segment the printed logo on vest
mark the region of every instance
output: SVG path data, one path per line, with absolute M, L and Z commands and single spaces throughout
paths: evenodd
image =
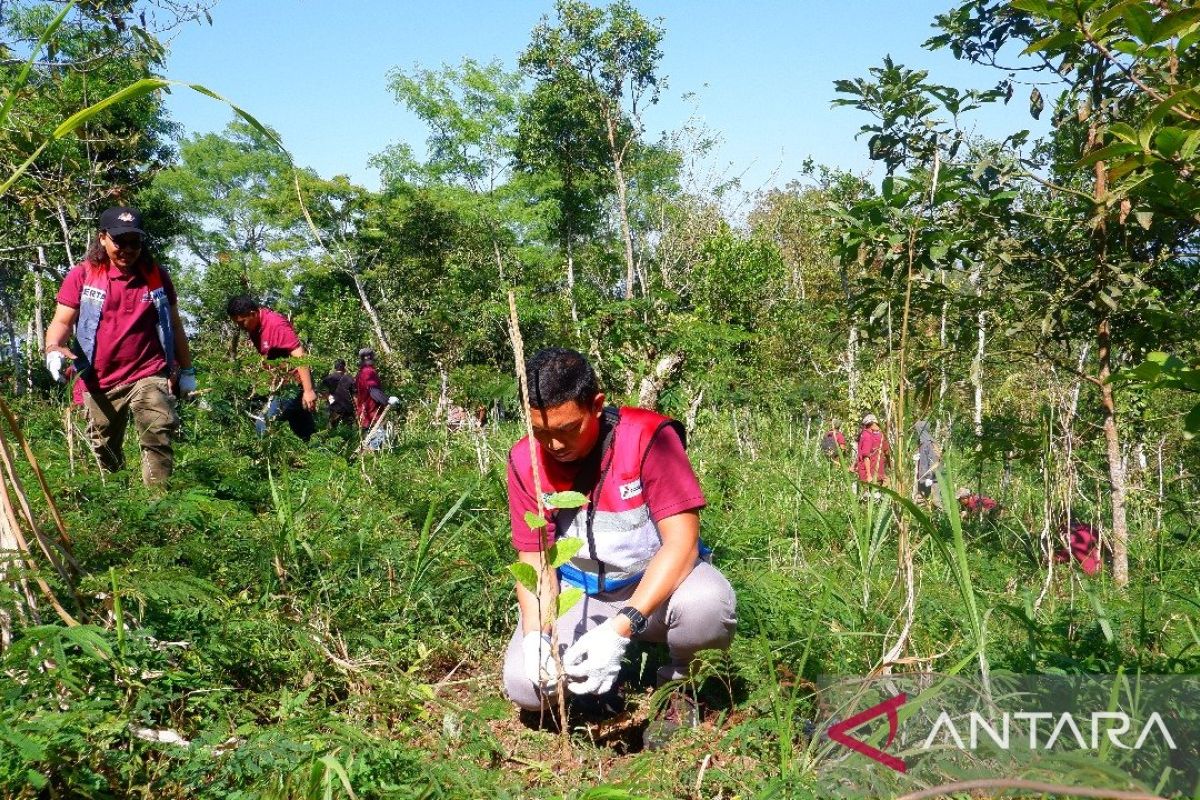
M 631 482 L 620 486 L 620 495 L 622 500 L 628 500 L 642 493 L 642 482 L 639 478 Z

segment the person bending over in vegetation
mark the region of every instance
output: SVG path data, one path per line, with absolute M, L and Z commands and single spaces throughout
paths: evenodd
M 355 384 L 354 378 L 347 374 L 345 359 L 337 359 L 334 364 L 334 370 L 323 379 L 322 386 L 328 396 L 329 412 L 329 429 L 335 428 L 341 424 L 351 422 L 355 417 L 355 406 L 354 402 Z
M 730 583 L 714 566 L 699 538 L 699 512 L 706 502 L 685 450 L 685 433 L 680 423 L 643 408 L 606 406 L 593 369 L 581 354 L 557 347 L 540 351 L 526 364 L 536 457 L 525 436 L 509 452 L 507 480 L 513 543 L 520 561 L 533 566 L 540 576 L 538 595 L 517 583 L 520 619 L 505 655 L 503 677 L 506 694 L 523 709 L 538 710 L 559 685 L 558 667 L 551 651 L 551 613 L 561 584 L 582 588 L 586 596 L 555 622 L 565 685 L 574 694 L 605 694 L 613 685 L 631 638 L 668 644 L 671 662 L 657 673 L 660 682 L 686 677 L 697 650 L 729 647 L 736 626 L 735 595 Z M 548 512 L 546 527 L 532 531 L 525 515 L 538 513 L 533 470 L 538 470 L 542 492 L 576 490 L 590 500 L 583 508 Z M 542 574 L 543 550 L 555 540 L 580 539 L 583 547 L 556 573 Z
M 251 342 L 265 360 L 305 357 L 306 352 L 289 320 L 282 315 L 268 308 L 262 307 L 252 298 L 243 295 L 230 298 L 227 304 L 227 314 L 237 326 L 246 332 Z M 315 422 L 312 413 L 318 405 L 310 370 L 307 366 L 297 366 L 294 371 L 302 386 L 302 395 L 281 401 L 272 394 L 264 419 L 258 423 L 260 433 L 265 433 L 267 421 L 276 417 L 284 419 L 297 437 L 307 442 L 315 431 Z
M 844 433 L 842 431 L 839 424 L 835 421 L 832 426 L 831 430 L 826 432 L 819 445 L 822 452 L 830 461 L 836 462 L 840 462 L 845 454 L 847 445 Z
M 196 381 L 187 339 L 178 313 L 176 292 L 168 273 L 155 262 L 145 243 L 141 214 L 130 207 L 108 208 L 99 218 L 99 235 L 90 243 L 85 259 L 67 274 L 57 295 L 56 312 L 46 332 L 46 366 L 56 381 L 63 382 L 73 368 L 78 374 L 73 398 L 87 409 L 89 440 L 103 469 L 114 472 L 123 466 L 123 440 L 131 414 L 138 430 L 142 459 L 142 474 L 145 485 L 163 485 L 171 475 L 174 461 L 172 439 L 179 425 L 171 379 L 181 395 L 196 391 Z M 73 333 L 76 340 L 73 350 L 66 345 Z
M 855 469 L 859 482 L 870 482 L 886 486 L 886 469 L 890 448 L 889 444 L 883 434 L 877 418 L 874 414 L 868 414 L 863 418 L 862 426 L 857 445 L 857 457 Z
M 1060 540 L 1066 542 L 1066 547 L 1060 547 L 1055 551 L 1054 560 L 1058 563 L 1067 563 L 1073 559 L 1086 575 L 1095 576 L 1102 566 L 1098 534 L 1091 524 L 1078 518 L 1073 515 L 1069 527 L 1064 520 L 1058 531 Z
M 918 437 L 918 447 L 916 457 L 916 489 L 918 497 L 927 503 L 931 498 L 933 503 L 936 507 L 941 508 L 941 502 L 937 487 L 939 471 L 941 467 L 941 457 L 929 429 L 928 421 L 921 420 L 914 423 L 914 431 Z
M 989 496 L 970 492 L 966 487 L 960 487 L 956 493 L 956 497 L 959 503 L 961 516 L 966 519 L 992 519 L 999 513 L 999 503 Z
M 399 401 L 397 397 L 384 395 L 378 372 L 374 366 L 375 352 L 370 348 L 362 348 L 359 352 L 360 367 L 354 379 L 355 389 L 355 402 L 359 423 L 363 436 L 367 438 L 367 449 L 376 450 L 383 446 L 384 436 L 378 432 L 373 435 L 372 430 L 383 414 L 386 406 L 398 406 Z

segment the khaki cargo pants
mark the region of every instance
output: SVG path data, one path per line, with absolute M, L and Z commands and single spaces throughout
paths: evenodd
M 83 394 L 83 398 L 89 421 L 88 437 L 103 469 L 114 472 L 124 466 L 123 446 L 126 429 L 131 414 L 138 430 L 142 459 L 143 482 L 148 486 L 164 484 L 173 471 L 173 455 L 172 438 L 179 426 L 175 397 L 171 394 L 168 378 L 152 376 L 100 392 Z

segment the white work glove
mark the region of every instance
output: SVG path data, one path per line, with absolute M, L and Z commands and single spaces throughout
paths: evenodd
M 927 488 L 931 488 L 933 484 L 933 479 L 927 478 L 922 480 L 922 484 Z
M 178 383 L 180 393 L 184 395 L 188 395 L 196 391 L 197 385 L 196 375 L 194 368 L 180 368 Z
M 60 383 L 64 382 L 63 370 L 64 368 L 64 355 L 60 352 L 56 350 L 46 353 L 45 360 L 46 367 L 55 381 Z
M 543 690 L 550 690 L 556 687 L 558 682 L 558 671 L 554 660 L 551 640 L 548 635 L 537 631 L 526 633 L 522 641 L 526 677 Z
M 390 396 L 388 399 L 388 405 L 395 406 L 399 404 L 399 398 L 396 396 Z
M 332 405 L 335 401 L 335 397 L 331 394 L 327 396 L 328 405 Z
M 611 688 L 619 672 L 624 652 L 630 642 L 629 638 L 618 633 L 613 623 L 608 621 L 591 630 L 575 642 L 563 655 L 563 667 L 565 675 L 573 681 L 568 683 L 569 690 L 576 694 L 603 694 Z

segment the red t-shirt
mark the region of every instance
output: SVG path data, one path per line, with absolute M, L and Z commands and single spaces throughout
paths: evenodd
M 360 426 L 365 429 L 370 428 L 382 412 L 383 406 L 371 397 L 371 388 L 382 390 L 381 383 L 376 369 L 369 365 L 364 365 L 359 370 L 355 378 L 357 414 Z
M 267 308 L 260 308 L 258 312 L 260 325 L 257 330 L 248 334 L 252 343 L 264 358 L 270 360 L 290 357 L 292 352 L 301 346 L 300 340 L 288 319 L 279 313 Z
M 860 434 L 858 442 L 858 453 L 855 468 L 859 481 L 881 483 L 885 477 L 890 445 L 881 431 L 874 431 L 869 428 L 864 428 Z M 867 464 L 869 458 L 871 463 Z
M 666 427 L 660 431 L 651 444 L 644 461 L 641 477 L 644 497 L 652 519 L 656 523 L 673 515 L 703 508 L 706 501 L 689 459 L 677 433 L 672 427 Z M 524 518 L 525 512 L 538 513 L 532 486 L 525 487 L 509 463 L 507 481 L 513 546 L 519 551 L 534 552 L 541 550 L 541 531 L 532 531 Z M 544 492 L 556 487 L 571 486 L 584 462 L 563 464 L 547 456 L 543 460 L 548 475 L 543 476 Z M 551 519 L 546 533 L 549 542 L 555 539 L 555 523 Z
M 111 264 L 108 269 L 106 294 L 96 339 L 93 367 L 84 380 L 85 391 L 104 390 L 163 373 L 166 369 L 166 360 L 157 331 L 157 312 L 149 294 L 149 285 L 142 274 L 127 275 Z M 80 309 L 80 298 L 91 264 L 85 261 L 72 268 L 65 278 L 56 298 L 57 303 L 76 309 Z M 175 289 L 167 272 L 160 267 L 163 288 L 172 306 L 177 304 Z

